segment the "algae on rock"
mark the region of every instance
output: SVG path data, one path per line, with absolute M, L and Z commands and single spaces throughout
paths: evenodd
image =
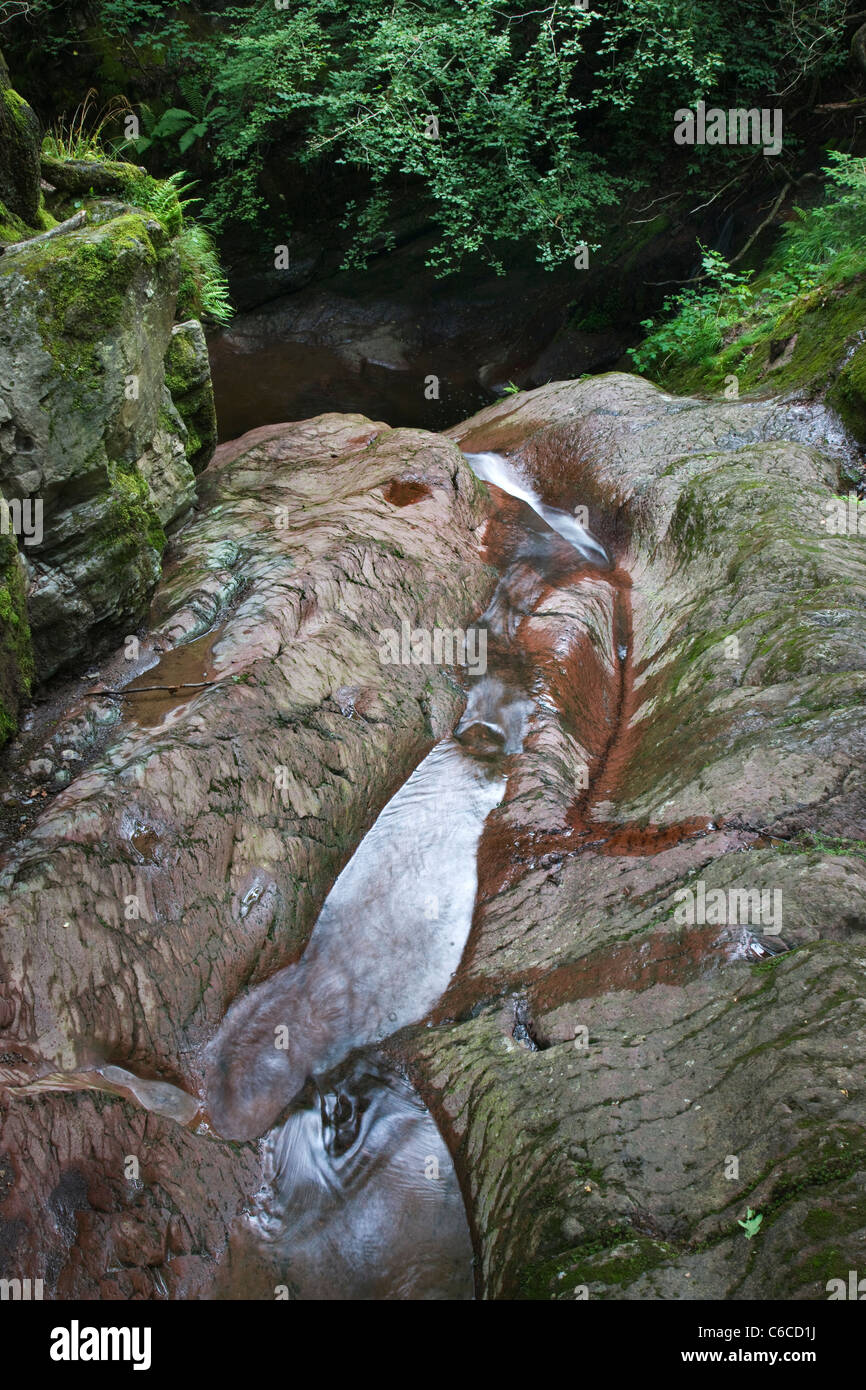
M 39 124 L 35 114 L 29 105 L 11 86 L 5 61 L 0 51 L 0 221 L 6 221 L 7 215 L 31 227 L 37 226 L 40 207 L 40 139 Z
M 26 605 L 24 580 L 14 535 L 0 531 L 0 743 L 4 742 L 16 729 L 18 712 L 22 702 L 29 695 L 33 673 L 33 659 Z M 4 500 L 0 497 L 0 510 Z
M 188 514 L 195 498 L 195 475 L 209 460 L 216 442 L 216 423 L 204 334 L 197 320 L 173 325 L 181 270 L 176 241 L 159 217 L 126 204 L 90 199 L 85 224 L 49 238 L 30 238 L 0 257 L 0 485 L 9 499 L 30 500 L 43 507 L 43 535 L 22 557 L 37 677 L 44 679 L 103 640 L 138 626 L 160 572 L 166 533 Z M 16 684 L 11 670 L 0 677 L 10 688 Z

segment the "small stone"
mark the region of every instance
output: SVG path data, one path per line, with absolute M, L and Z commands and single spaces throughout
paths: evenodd
M 37 758 L 28 763 L 26 770 L 30 777 L 37 781 L 41 781 L 45 780 L 52 775 L 54 768 L 53 764 L 48 758 Z

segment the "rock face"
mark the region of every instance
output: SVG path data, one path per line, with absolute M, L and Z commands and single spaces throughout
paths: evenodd
M 539 719 L 500 808 L 488 821 L 473 939 L 436 1027 L 398 1042 L 452 1144 L 479 1237 L 485 1296 L 533 1298 L 826 1298 L 826 1282 L 862 1262 L 866 1138 L 861 1100 L 866 1016 L 866 830 L 864 692 L 866 688 L 866 542 L 827 530 L 828 502 L 838 487 L 835 463 L 808 443 L 827 423 L 796 407 L 674 399 L 639 379 L 615 375 L 551 386 L 491 408 L 455 431 L 464 449 L 506 451 L 550 504 L 583 505 L 618 557 L 619 571 L 557 594 L 525 626 L 564 714 L 559 732 Z M 749 1208 L 763 1216 L 759 1234 L 748 1240 L 741 1225 Z
M 0 935 L 0 1072 L 7 1084 L 109 1063 L 197 1091 L 201 1052 L 236 995 L 299 955 L 329 886 L 382 805 L 459 716 L 462 692 L 448 668 L 381 662 L 379 634 L 408 624 L 457 628 L 486 604 L 495 576 L 479 557 L 483 494 L 452 442 L 417 431 L 394 431 L 358 416 L 325 416 L 311 422 L 262 430 L 221 449 L 199 480 L 201 515 L 180 537 L 152 606 L 152 630 L 133 669 L 143 686 L 209 681 L 205 688 L 132 696 L 106 750 L 57 797 L 30 834 L 8 854 L 0 888 L 6 903 Z M 195 1296 L 206 1291 L 233 1216 L 255 1188 L 255 1152 L 188 1133 L 160 1116 L 143 1117 L 129 1102 L 85 1093 L 67 1094 L 3 1095 L 0 1220 L 3 1272 L 35 1268 L 63 1295 L 117 1297 Z M 138 1157 L 142 1187 L 128 1181 L 123 1155 Z M 65 1223 L 52 1223 L 58 1204 L 71 1213 Z
M 207 345 L 201 323 L 197 320 L 188 320 L 173 326 L 166 359 L 166 384 L 174 406 L 181 418 L 185 429 L 185 452 L 194 473 L 198 473 L 206 466 L 213 454 L 217 441 L 217 424 Z
M 299 958 L 328 889 L 379 811 L 433 744 L 457 726 L 464 694 L 446 668 L 382 663 L 385 630 L 463 627 L 485 609 L 492 640 L 508 632 L 531 675 L 504 799 L 484 824 L 473 930 L 460 968 L 431 1016 L 386 1040 L 391 1062 L 407 1068 L 452 1150 L 476 1235 L 485 1298 L 821 1298 L 862 1261 L 866 1156 L 862 1096 L 866 1026 L 866 798 L 866 540 L 827 524 L 848 442 L 821 407 L 675 398 L 632 376 L 553 384 L 494 406 L 453 432 L 464 451 L 505 453 L 546 505 L 581 514 L 615 559 L 611 569 L 561 566 L 557 537 L 519 535 L 501 508 L 479 538 L 488 503 L 451 439 L 337 415 L 259 430 L 221 449 L 199 479 L 200 513 L 174 541 L 134 683 L 172 688 L 130 695 L 109 741 L 7 855 L 0 884 L 8 905 L 0 932 L 0 1274 L 44 1278 L 57 1297 L 214 1297 L 234 1224 L 260 1177 L 254 1149 L 137 1109 L 126 1095 L 201 1093 L 203 1057 L 232 1004 Z M 480 687 L 457 733 L 500 729 L 491 757 L 507 742 L 508 693 Z M 94 1097 L 95 1075 L 147 1079 Z
M 6 534 L 0 533 L 0 745 L 15 731 L 20 706 L 30 691 L 33 669 L 32 653 L 27 615 L 23 569 L 19 560 L 16 538 L 10 529 Z M 0 493 L 0 511 L 5 500 Z
M 212 397 L 201 328 L 197 323 L 173 324 L 180 269 L 175 247 L 159 220 L 118 203 L 91 204 L 86 226 L 7 249 L 0 264 L 0 490 L 30 517 L 31 527 L 19 532 L 37 674 L 44 679 L 89 648 L 139 624 L 159 573 L 166 532 L 188 512 L 195 497 L 194 474 L 209 458 L 215 438 Z M 176 408 L 167 381 L 179 392 Z
M 38 121 L 31 107 L 11 86 L 5 61 L 0 51 L 0 223 L 5 223 L 10 216 L 32 227 L 36 226 L 40 203 L 40 173 L 39 158 L 41 141 Z

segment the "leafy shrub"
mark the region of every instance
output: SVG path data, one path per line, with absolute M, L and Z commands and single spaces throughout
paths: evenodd
M 649 332 L 641 346 L 628 350 L 638 371 L 660 373 L 673 364 L 681 367 L 701 364 L 717 352 L 723 343 L 725 331 L 742 319 L 752 299 L 749 283 L 752 272 L 739 273 L 732 269 L 722 255 L 701 246 L 703 275 L 710 283 L 704 288 L 683 291 L 666 299 L 662 312 L 673 316 L 657 327 L 654 319 L 643 320 L 642 326 Z
M 628 351 L 638 371 L 657 375 L 706 363 L 736 333 L 754 334 L 770 321 L 780 319 L 800 296 L 810 295 L 819 284 L 828 286 L 866 271 L 866 159 L 832 150 L 825 172 L 828 181 L 823 202 L 806 210 L 796 208 L 764 273 L 753 281 L 752 272 L 737 272 L 720 254 L 702 247 L 705 288 L 685 290 L 666 299 L 662 312 L 671 315 L 666 321 L 645 320 L 642 325 L 648 332 L 642 344 Z
M 325 184 L 346 175 L 347 263 L 361 263 L 393 238 L 394 212 L 410 201 L 439 228 L 431 262 L 444 272 L 475 256 L 501 269 L 508 244 L 526 241 L 546 267 L 567 262 L 578 243 L 598 240 L 609 207 L 660 177 L 672 153 L 672 112 L 702 96 L 718 105 L 775 105 L 775 95 L 808 109 L 816 82 L 848 63 L 848 5 L 831 0 L 759 5 L 747 0 L 622 0 L 581 9 L 575 0 L 529 5 L 506 0 L 330 0 L 167 6 L 163 0 L 90 0 L 86 8 L 106 71 L 136 86 L 143 133 L 137 150 L 155 161 L 181 151 L 205 187 L 204 216 L 217 231 L 247 223 L 261 232 L 290 234 L 279 196 L 268 191 L 268 178 L 303 166 Z M 29 0 L 26 20 L 8 26 L 26 53 L 37 44 L 59 77 L 65 51 L 81 42 L 76 10 L 52 0 Z M 718 178 L 720 151 L 694 148 L 688 166 L 692 189 Z M 431 114 L 440 122 L 438 140 L 428 133 Z M 123 67 L 130 49 L 137 62 Z
M 807 210 L 795 209 L 795 219 L 784 228 L 780 246 L 771 264 L 780 272 L 789 274 L 793 279 L 805 279 L 819 275 L 823 283 L 833 283 L 866 269 L 866 160 L 838 151 L 829 151 L 830 164 L 824 170 L 828 180 L 827 196 L 822 204 Z

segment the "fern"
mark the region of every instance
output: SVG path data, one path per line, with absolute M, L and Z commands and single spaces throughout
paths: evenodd
M 184 316 L 204 317 L 221 324 L 228 322 L 233 312 L 229 297 L 228 286 L 214 242 L 208 229 L 187 215 L 187 210 L 201 200 L 186 196 L 195 185 L 194 180 L 184 183 L 185 173 L 178 171 L 165 180 L 157 180 L 145 175 L 132 180 L 127 189 L 129 199 L 158 218 L 175 239 L 181 262 L 182 279 L 178 297 L 178 311 Z
M 191 220 L 186 220 L 177 240 L 183 274 L 178 299 L 178 311 L 183 314 L 189 312 L 198 317 L 205 317 L 219 324 L 226 324 L 232 316 L 233 310 L 230 302 L 227 280 L 211 235 L 204 226 Z
M 652 320 L 642 322 L 648 335 L 638 347 L 628 350 L 638 371 L 661 373 L 668 369 L 702 365 L 715 355 L 732 333 L 747 323 L 755 330 L 771 318 L 778 319 L 799 296 L 808 295 L 820 285 L 831 285 L 866 271 L 866 160 L 833 150 L 825 172 L 828 182 L 823 203 L 809 209 L 794 209 L 794 219 L 785 226 L 776 250 L 758 281 L 752 285 L 750 274 L 738 274 L 718 253 L 701 248 L 707 288 L 684 291 L 666 300 L 662 311 L 671 317 L 659 324 Z

